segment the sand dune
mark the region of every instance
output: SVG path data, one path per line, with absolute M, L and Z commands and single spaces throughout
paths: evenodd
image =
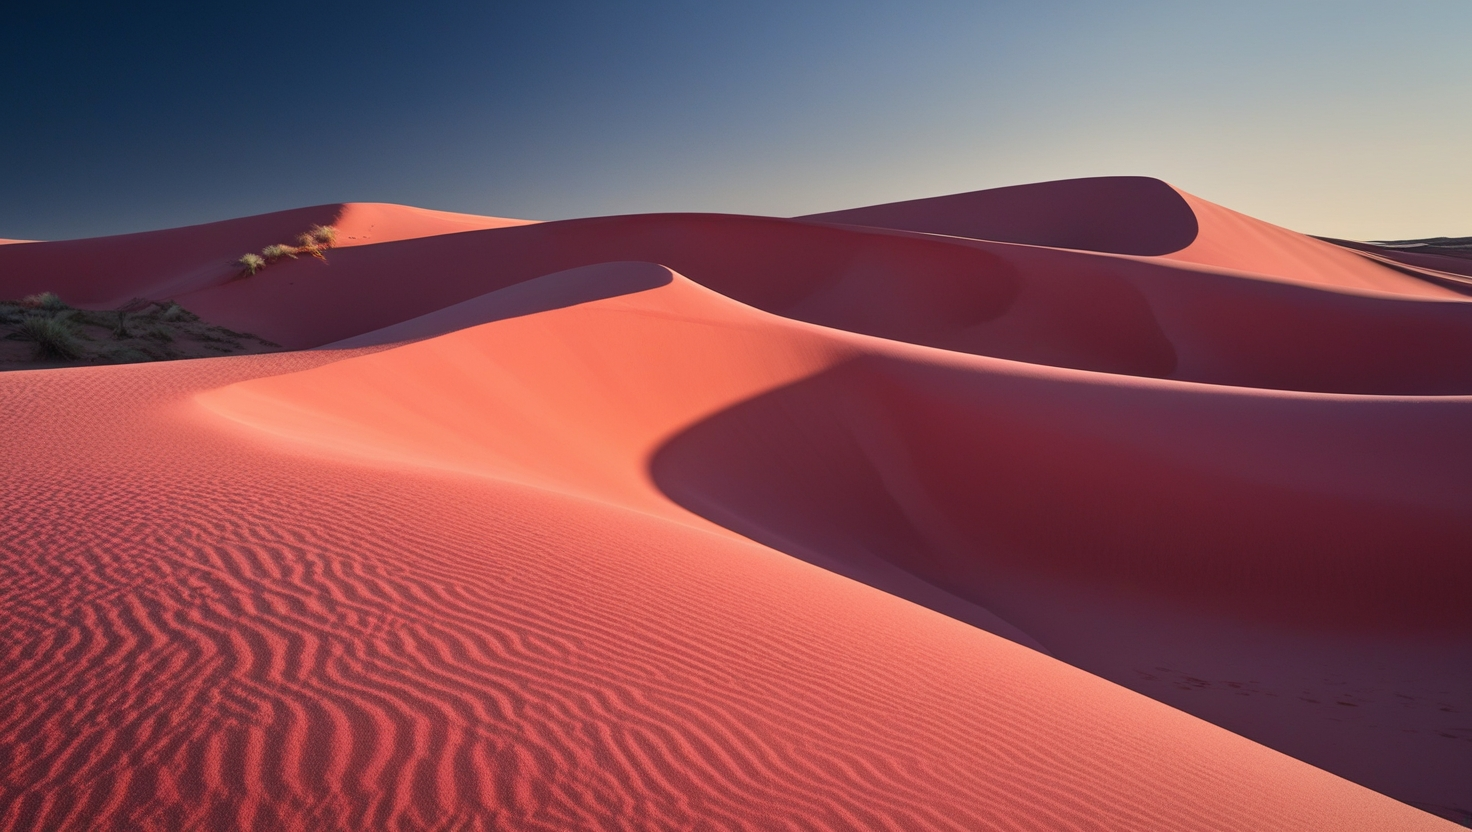
M 0 272 L 8 298 L 46 291 L 55 292 L 71 303 L 86 307 L 111 308 L 136 298 L 166 299 L 229 282 L 240 274 L 237 258 L 275 243 L 292 243 L 312 225 L 335 225 L 339 231 L 339 247 L 525 224 L 529 221 L 449 213 L 396 205 L 338 204 L 292 210 L 189 227 L 98 238 L 38 243 L 0 248 Z
M 332 206 L 128 237 L 26 246 L 28 274 L 0 267 L 0 294 L 47 290 L 98 305 L 164 290 L 207 319 L 296 347 L 284 354 L 0 374 L 8 471 L 0 542 L 1 732 L 0 829 L 354 828 L 1437 829 L 1472 807 L 1471 669 L 1472 499 L 1471 306 L 1443 284 L 1209 205 L 1150 179 L 1050 183 L 801 219 L 660 214 L 531 224 L 386 206 Z M 332 220 L 343 238 L 325 263 L 303 257 L 233 281 L 204 268 L 285 230 Z M 103 278 L 81 268 L 101 252 L 135 265 Z
M 281 263 L 250 279 L 209 284 L 175 297 L 206 319 L 295 348 L 309 348 L 357 336 L 549 273 L 611 261 L 657 262 L 742 303 L 798 320 L 942 349 L 1077 369 L 1245 386 L 1343 393 L 1439 394 L 1472 392 L 1472 367 L 1460 358 L 1472 348 L 1471 305 L 1461 296 L 1424 281 L 1433 297 L 1328 287 L 1159 258 L 1108 257 L 1083 252 L 765 218 L 706 215 L 652 215 L 552 222 L 338 250 L 326 263 L 308 258 Z M 1417 281 L 1330 244 L 1303 238 L 1398 280 Z

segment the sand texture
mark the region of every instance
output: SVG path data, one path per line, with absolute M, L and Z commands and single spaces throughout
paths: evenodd
M 536 223 L 384 205 L 332 205 L 122 237 L 0 246 L 0 298 L 54 292 L 81 310 L 168 298 L 211 323 L 286 347 L 271 354 L 0 372 L 0 495 L 0 830 L 986 829 L 1432 830 L 1472 818 L 1472 308 L 1445 255 L 1338 244 L 1267 225 L 1148 178 L 1114 178 L 1046 183 L 795 218 L 665 213 Z M 337 226 L 337 247 L 241 277 L 233 260 L 319 223 Z

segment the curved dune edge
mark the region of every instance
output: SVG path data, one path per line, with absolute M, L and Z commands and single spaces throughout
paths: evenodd
M 1255 219 L 1183 192 L 1179 192 L 1197 218 L 1202 233 L 1189 246 L 1164 256 L 1169 259 L 1268 275 L 1299 283 L 1429 298 L 1456 298 L 1465 296 L 1447 286 L 1376 263 L 1338 246 Z
M 765 218 L 710 215 L 651 215 L 554 222 L 387 243 L 335 252 L 329 264 L 307 259 L 278 265 L 256 276 L 180 296 L 180 302 L 208 319 L 295 348 L 311 348 L 360 336 L 542 275 L 609 261 L 659 262 L 741 303 L 797 320 L 946 350 L 1077 369 L 1230 385 L 1319 392 L 1413 395 L 1472 394 L 1472 365 L 1460 358 L 1472 351 L 1472 304 L 1464 298 L 1425 298 L 1341 287 L 1315 286 L 1160 258 L 1138 258 Z
M 800 216 L 805 220 L 897 229 L 987 240 L 1119 254 L 1162 255 L 1184 249 L 1199 237 L 1198 218 L 1184 195 L 1162 181 L 1147 177 L 1119 176 L 1043 182 Z
M 1057 370 L 941 353 L 769 317 L 680 278 L 668 286 L 481 326 L 302 374 L 272 378 L 207 393 L 199 398 L 209 409 L 308 451 L 460 472 L 579 496 L 712 531 L 671 502 L 759 542 L 1158 695 L 1133 676 L 1137 665 L 1181 652 L 1182 645 L 1155 645 L 1164 654 L 1120 658 L 1093 641 L 1100 625 L 1123 609 L 1153 609 L 1160 628 L 1204 627 L 1202 641 L 1228 639 L 1243 620 L 1306 636 L 1280 660 L 1332 668 L 1359 689 L 1399 673 L 1400 695 L 1429 703 L 1456 673 L 1471 625 L 1461 600 L 1468 537 L 1465 421 L 1472 399 L 1446 399 L 1433 411 L 1413 401 L 1226 390 Z M 1429 706 L 1400 721 L 1421 735 L 1415 743 L 1372 727 L 1339 725 L 1336 700 L 1304 713 L 1299 700 L 1243 702 L 1235 709 L 1176 695 L 1173 705 L 1204 710 L 1244 734 L 1423 805 L 1454 806 L 1466 757 L 1437 733 L 1456 719 Z M 1364 661 L 1368 644 L 1451 638 L 1417 673 Z M 1380 443 L 1381 467 L 1345 468 L 1342 449 Z M 1098 620 L 1071 620 L 1066 586 L 1082 586 L 1088 604 L 1102 605 Z M 1238 647 L 1197 644 L 1187 662 L 1240 661 Z M 1040 491 L 1058 491 L 1054 516 L 1009 503 Z M 1254 686 L 1269 696 L 1302 680 L 1259 670 Z M 1092 562 L 1071 557 L 1080 535 L 1089 551 L 1119 551 Z M 1119 496 L 1115 504 L 1091 504 L 1066 488 Z M 1347 740 L 1376 750 L 1347 762 L 1338 749 Z M 1412 539 L 1413 563 L 1381 537 Z M 1172 561 L 1180 551 L 1202 551 L 1206 557 L 1189 564 Z M 1089 413 L 1091 440 L 1077 436 L 1079 413 Z M 937 495 L 966 495 L 965 505 L 949 507 Z M 1162 548 L 1152 554 L 1137 543 L 1155 537 Z M 985 411 L 966 415 L 968 396 Z
M 801 219 L 887 228 L 1113 254 L 1152 256 L 1315 286 L 1433 298 L 1456 298 L 1463 294 L 1434 281 L 1369 261 L 1341 247 L 1237 213 L 1148 177 L 1099 177 L 1022 185 L 810 215 Z

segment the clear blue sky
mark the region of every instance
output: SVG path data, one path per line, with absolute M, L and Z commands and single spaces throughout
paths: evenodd
M 179 225 L 324 202 L 375 201 L 537 219 L 652 211 L 718 211 L 786 215 L 1073 176 L 1132 174 L 1158 176 L 1203 197 L 1302 231 L 1364 239 L 1472 233 L 1472 0 L 1156 2 L 705 2 L 588 3 L 551 0 L 525 4 L 333 2 L 314 4 L 96 4 L 59 1 L 7 13 L 0 42 L 0 237 L 54 239 Z

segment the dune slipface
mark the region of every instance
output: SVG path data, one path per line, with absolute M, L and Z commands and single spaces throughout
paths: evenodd
M 1472 615 L 1465 601 L 1472 586 L 1472 310 L 1447 273 L 1275 229 L 1149 179 L 1049 183 L 794 219 L 656 214 L 532 224 L 387 206 L 329 206 L 163 232 L 0 248 L 0 296 L 53 291 L 80 307 L 167 296 L 219 325 L 259 334 L 296 350 L 268 355 L 2 373 L 5 517 L 0 522 L 0 829 L 671 829 L 1450 829 L 1472 809 Z M 236 279 L 227 266 L 241 252 L 326 221 L 338 225 L 339 249 Z M 85 266 L 101 255 L 134 265 L 101 278 Z

